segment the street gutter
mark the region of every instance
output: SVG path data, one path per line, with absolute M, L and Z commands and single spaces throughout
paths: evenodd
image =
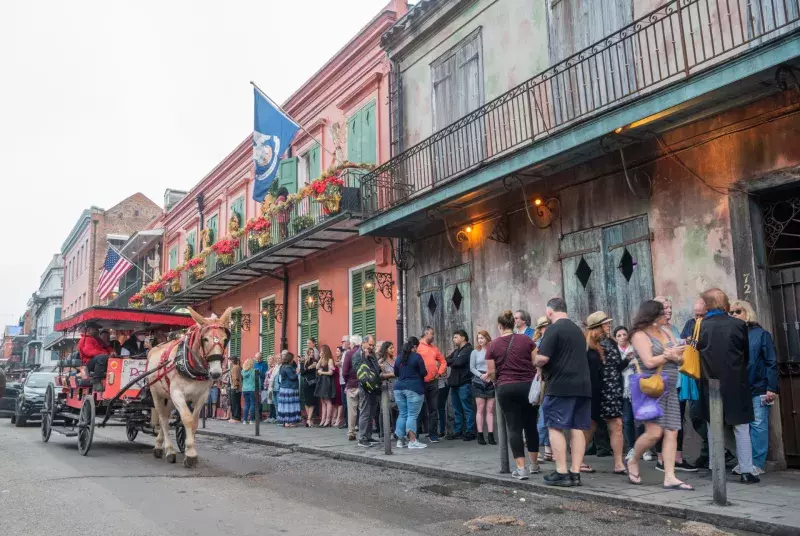
M 711 513 L 685 508 L 641 502 L 606 493 L 594 491 L 587 487 L 573 488 L 565 488 L 553 487 L 532 481 L 519 481 L 505 477 L 474 474 L 399 462 L 388 458 L 370 457 L 334 451 L 323 448 L 304 446 L 294 443 L 199 429 L 196 434 L 217 437 L 231 441 L 263 445 L 285 449 L 301 453 L 317 455 L 333 459 L 361 463 L 386 468 L 411 471 L 431 477 L 444 478 L 525 490 L 564 498 L 596 502 L 615 507 L 673 517 L 690 521 L 697 521 L 731 529 L 777 536 L 796 536 L 800 534 L 800 528 L 790 525 L 754 520 L 739 516 Z M 699 498 L 698 504 L 703 503 L 703 498 Z

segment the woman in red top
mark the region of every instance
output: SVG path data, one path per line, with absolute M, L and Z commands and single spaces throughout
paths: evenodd
M 89 378 L 89 369 L 94 367 L 89 366 L 90 361 L 99 356 L 107 356 L 113 353 L 113 349 L 102 341 L 99 337 L 99 326 L 95 324 L 89 324 L 85 332 L 82 336 L 78 344 L 79 353 L 83 366 L 81 370 L 81 376 L 84 380 Z

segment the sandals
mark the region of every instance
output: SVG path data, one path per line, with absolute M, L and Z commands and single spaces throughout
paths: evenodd
M 627 475 L 628 473 L 627 469 L 616 470 L 616 469 L 612 472 L 616 475 Z
M 663 485 L 663 489 L 668 490 L 694 491 L 695 489 L 691 485 L 681 482 L 676 484 L 670 485 Z
M 642 483 L 640 475 L 631 473 L 632 472 L 628 472 L 627 476 L 630 483 L 636 485 L 641 485 Z
M 596 470 L 587 464 L 586 465 L 585 463 L 581 465 L 580 470 L 581 473 L 596 473 Z

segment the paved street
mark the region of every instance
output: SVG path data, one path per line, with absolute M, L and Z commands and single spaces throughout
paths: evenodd
M 529 534 L 533 531 L 555 535 L 568 534 L 662 535 L 675 529 L 692 534 L 714 534 L 709 526 L 696 527 L 681 520 L 611 508 L 585 501 L 568 500 L 494 486 L 428 478 L 411 472 L 379 468 L 259 445 L 236 443 L 210 437 L 198 438 L 201 460 L 197 469 L 187 470 L 181 464 L 170 465 L 151 456 L 152 437 L 139 437 L 135 443 L 128 442 L 121 429 L 96 430 L 94 444 L 87 458 L 79 456 L 75 440 L 54 434 L 49 444 L 41 443 L 38 427 L 15 428 L 3 419 L 0 423 L 0 530 L 5 535 L 31 536 L 76 533 L 91 535 L 268 535 L 421 534 L 452 535 L 472 533 L 465 523 L 480 516 L 495 514 L 514 517 L 526 525 L 495 527 L 490 533 L 508 535 Z

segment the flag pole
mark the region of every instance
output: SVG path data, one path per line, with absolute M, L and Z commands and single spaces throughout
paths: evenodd
M 142 273 L 142 278 L 143 284 L 147 276 L 146 272 L 142 269 L 133 261 L 126 257 L 109 242 L 108 244 L 110 249 L 114 250 L 119 256 L 127 261 L 134 267 Z
M 291 116 L 279 105 L 273 100 L 259 87 L 251 79 L 250 83 L 260 94 L 287 117 L 291 119 Z M 293 120 L 298 126 L 305 133 L 313 140 L 324 150 L 328 153 L 335 158 L 337 156 L 332 152 L 324 147 L 320 140 L 315 137 L 298 122 Z

